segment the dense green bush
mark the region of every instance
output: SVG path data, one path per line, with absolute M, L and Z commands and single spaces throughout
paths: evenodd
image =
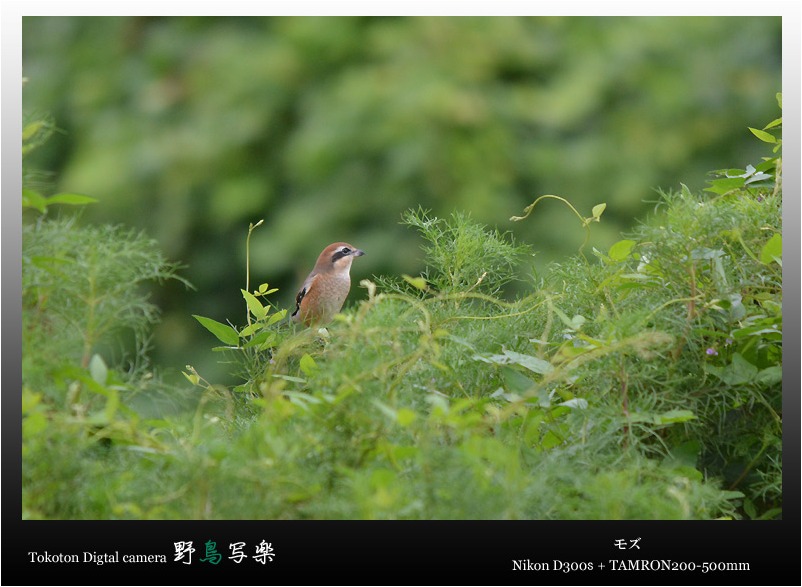
M 197 315 L 198 322 L 222 342 L 218 350 L 241 383 L 229 389 L 203 379 L 204 367 L 185 369 L 194 397 L 180 404 L 188 389 L 166 388 L 140 369 L 127 369 L 109 353 L 117 329 L 141 333 L 154 316 L 134 286 L 143 279 L 174 277 L 175 271 L 145 239 L 119 229 L 89 228 L 44 216 L 26 227 L 24 249 L 23 507 L 27 518 L 488 519 L 652 519 L 773 518 L 781 515 L 782 222 L 780 158 L 771 156 L 754 168 L 718 172 L 703 195 L 684 189 L 664 194 L 650 219 L 605 251 L 582 251 L 541 273 L 529 268 L 523 294 L 505 297 L 503 286 L 520 275 L 529 248 L 458 213 L 444 220 L 422 210 L 406 212 L 404 223 L 424 236 L 427 267 L 422 275 L 362 280 L 368 298 L 321 330 L 296 328 L 269 301 L 274 292 L 265 284 L 241 291 L 246 319 L 225 324 Z M 603 204 L 578 223 L 591 231 L 603 218 Z M 155 402 L 170 392 L 174 413 Z M 90 242 L 104 246 L 105 256 L 88 253 Z M 521 222 L 530 222 L 540 208 L 530 207 Z M 119 307 L 119 321 L 99 319 Z M 31 191 L 27 199 L 51 207 Z M 779 122 L 758 132 L 775 134 Z M 58 311 L 42 312 L 57 299 Z
M 61 193 L 46 198 L 41 193 L 46 177 L 27 166 L 27 155 L 46 141 L 53 125 L 45 120 L 28 121 L 23 132 L 24 181 L 22 246 L 23 512 L 24 517 L 90 518 L 110 517 L 103 480 L 108 459 L 117 460 L 111 445 L 131 446 L 139 451 L 158 443 L 150 425 L 141 426 L 146 413 L 184 409 L 176 402 L 180 393 L 172 395 L 172 406 L 158 399 L 164 389 L 151 369 L 148 357 L 150 331 L 158 318 L 158 308 L 149 300 L 142 284 L 177 279 L 178 266 L 167 261 L 153 240 L 122 226 L 82 226 L 75 215 L 58 214 L 63 206 L 82 207 L 97 200 L 77 194 Z

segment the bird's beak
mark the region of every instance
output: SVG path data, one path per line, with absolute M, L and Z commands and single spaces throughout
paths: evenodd
M 366 253 L 363 251 L 359 249 L 355 249 L 352 253 L 352 255 L 356 257 L 365 255 Z

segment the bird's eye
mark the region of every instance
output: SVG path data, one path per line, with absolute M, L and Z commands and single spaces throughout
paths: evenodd
M 341 250 L 341 252 L 343 255 L 347 255 L 351 253 L 351 249 L 347 247 L 343 247 Z

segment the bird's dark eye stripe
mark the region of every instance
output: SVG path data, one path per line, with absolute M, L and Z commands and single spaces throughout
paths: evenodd
M 351 254 L 352 250 L 347 247 L 343 247 L 343 248 L 335 252 L 332 256 L 332 262 L 335 262 L 340 259 Z

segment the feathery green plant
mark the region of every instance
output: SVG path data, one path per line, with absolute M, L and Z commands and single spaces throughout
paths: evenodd
M 73 441 L 69 422 L 56 412 L 57 427 L 42 424 L 55 414 L 34 390 L 24 395 L 25 504 L 30 516 L 139 518 L 578 519 L 650 519 L 772 518 L 781 515 L 782 252 L 780 158 L 759 172 L 771 176 L 711 195 L 695 195 L 685 188 L 663 194 L 653 216 L 624 239 L 587 259 L 581 254 L 553 266 L 516 299 L 503 299 L 504 285 L 516 277 L 529 248 L 460 214 L 442 220 L 420 210 L 405 213 L 404 222 L 421 233 L 426 265 L 422 277 L 384 276 L 362 281 L 369 298 L 341 314 L 327 329 L 294 330 L 281 323 L 282 312 L 266 300 L 269 286 L 242 290 L 249 313 L 242 327 L 199 318 L 242 372 L 243 384 L 233 393 L 203 379 L 193 367 L 185 373 L 200 397 L 191 412 L 151 422 L 140 420 L 97 360 L 71 379 L 106 390 L 106 401 L 91 412 L 98 429 L 83 425 Z M 80 449 L 81 458 L 60 462 L 60 451 L 43 452 L 50 441 Z M 43 467 L 57 485 L 80 489 L 56 495 Z M 597 207 L 583 225 L 600 220 L 603 207 Z

